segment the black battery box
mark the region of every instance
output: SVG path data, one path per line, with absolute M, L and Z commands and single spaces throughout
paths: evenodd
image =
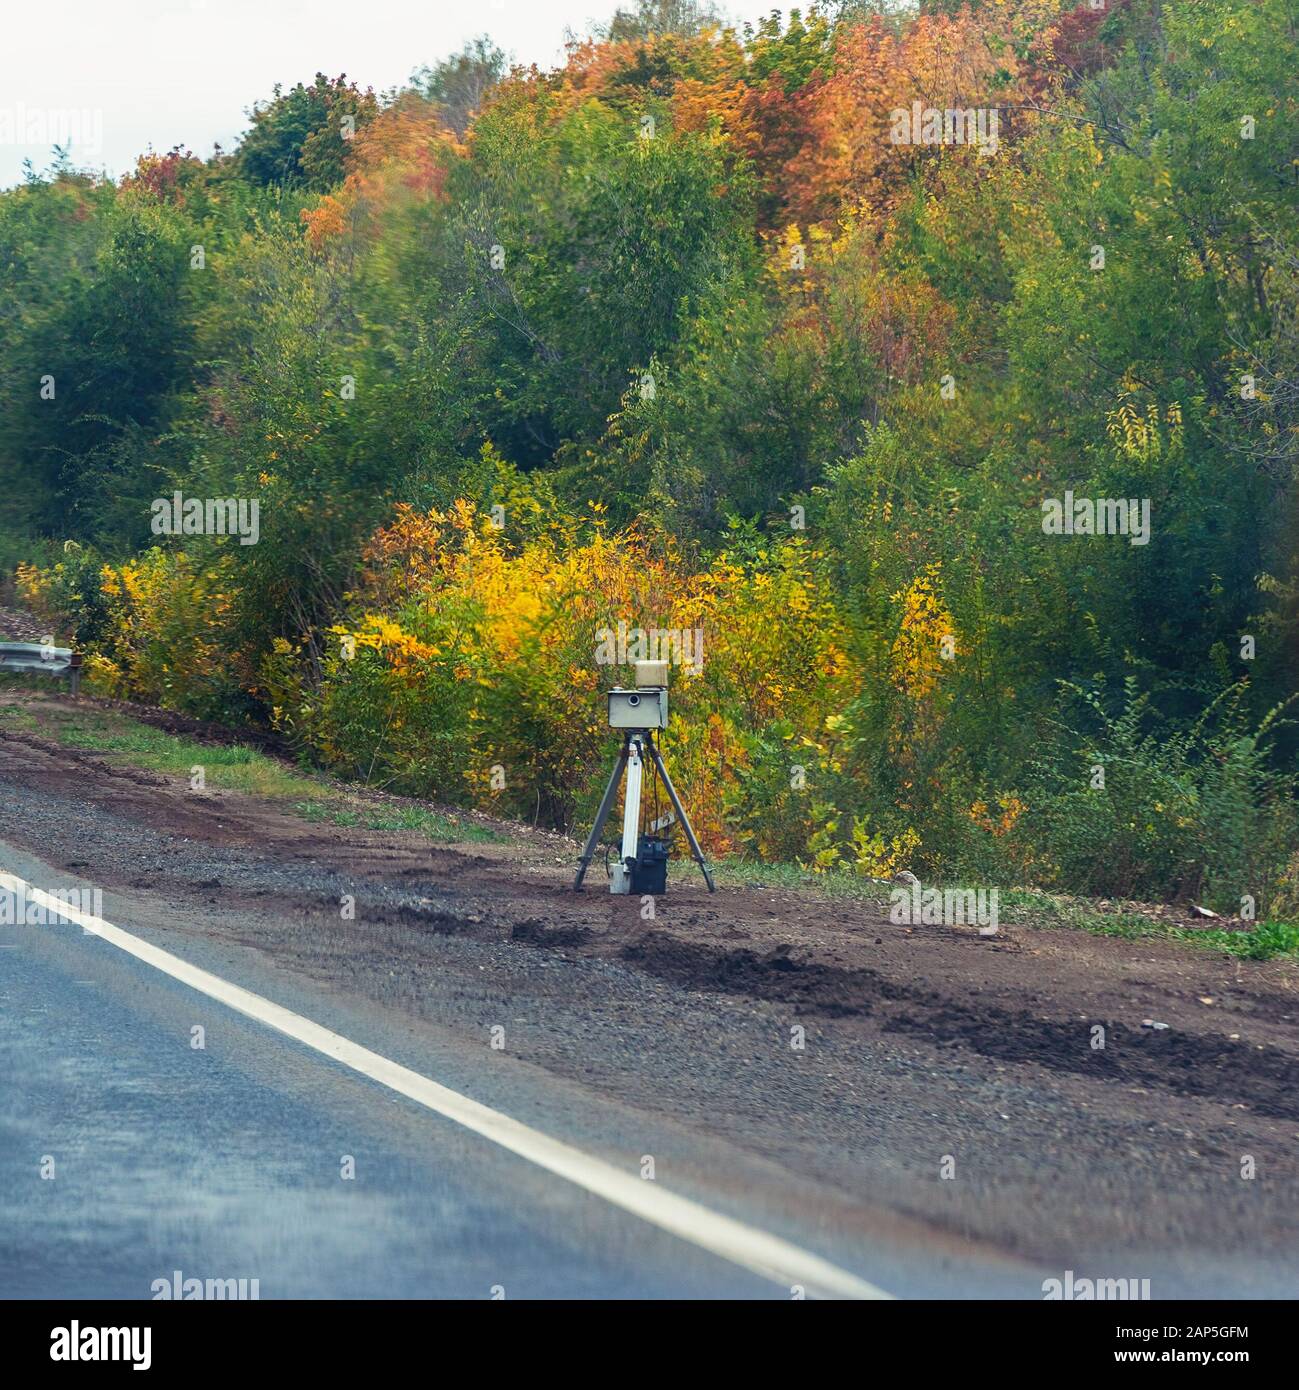
M 666 893 L 666 878 L 669 847 L 667 840 L 643 834 L 639 838 L 637 855 L 631 867 L 631 881 L 630 892 L 639 895 L 660 895 Z

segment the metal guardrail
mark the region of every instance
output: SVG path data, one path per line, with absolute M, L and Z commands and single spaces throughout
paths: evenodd
M 61 678 L 68 677 L 72 696 L 78 695 L 83 662 L 83 655 L 68 648 L 54 647 L 38 643 L 12 642 L 0 642 L 0 671 L 29 671 Z

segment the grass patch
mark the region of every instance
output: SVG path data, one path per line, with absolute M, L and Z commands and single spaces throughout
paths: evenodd
M 748 888 L 773 888 L 794 891 L 813 891 L 817 896 L 880 903 L 889 902 L 889 888 L 848 871 L 832 870 L 822 873 L 812 873 L 800 865 L 787 863 L 766 863 L 736 858 L 726 858 L 709 862 L 718 885 Z M 674 871 L 678 868 L 697 875 L 699 871 L 690 859 L 672 862 Z
M 1145 918 L 1120 917 L 1113 923 L 1102 917 L 1097 925 L 1089 925 L 1088 929 L 1103 935 L 1121 936 L 1130 939 L 1158 937 L 1182 942 L 1246 959 L 1299 958 L 1299 926 L 1280 922 L 1264 922 L 1251 931 L 1230 931 L 1218 929 L 1191 930 Z
M 457 815 L 415 807 L 397 808 L 390 810 L 359 811 L 352 809 L 334 809 L 310 800 L 295 806 L 295 811 L 309 821 L 318 822 L 326 821 L 335 825 L 383 831 L 408 830 L 420 833 L 430 840 L 446 843 L 485 842 L 502 842 L 508 837 Z
M 0 723 L 7 727 L 29 731 L 35 731 L 39 729 L 39 722 L 29 711 L 18 705 L 5 704 L 0 706 Z
M 1000 889 L 1000 911 L 1004 920 L 1042 926 L 1066 926 L 1126 940 L 1169 940 L 1246 959 L 1299 958 L 1299 926 L 1281 922 L 1262 922 L 1252 930 L 1228 930 L 1220 928 L 1190 929 L 1165 919 L 1138 912 L 1102 911 L 1092 901 L 1028 889 Z
M 999 918 L 1006 923 L 1045 927 L 1067 927 L 1127 940 L 1163 939 L 1246 959 L 1299 958 L 1299 925 L 1274 921 L 1260 923 L 1254 930 L 1193 929 L 1141 912 L 1101 910 L 1093 901 L 1027 888 L 998 888 Z M 796 864 L 767 864 L 738 859 L 721 859 L 711 866 L 718 885 L 751 888 L 772 888 L 811 893 L 823 898 L 852 900 L 888 906 L 891 888 L 845 871 L 813 873 Z M 694 866 L 688 860 L 674 861 L 674 871 L 694 873 Z M 975 886 L 967 884 L 946 884 L 933 886 Z
M 243 745 L 222 745 L 203 743 L 121 718 L 102 717 L 65 722 L 54 734 L 63 745 L 98 752 L 145 769 L 189 779 L 195 767 L 202 767 L 205 786 L 273 798 L 297 797 L 309 790 L 320 796 L 336 794 L 310 777 L 293 770 L 253 748 Z
M 194 767 L 203 768 L 205 786 L 274 798 L 300 797 L 307 793 L 322 797 L 337 796 L 336 792 L 308 774 L 300 773 L 249 746 L 212 744 L 170 733 L 130 718 L 93 709 L 75 710 L 43 706 L 39 721 L 27 711 L 0 705 L 0 715 L 9 726 L 27 728 L 46 734 L 64 746 L 102 754 L 106 759 L 189 780 Z
M 67 747 L 83 749 L 132 766 L 188 780 L 194 767 L 203 767 L 205 787 L 293 801 L 292 810 L 309 821 L 374 830 L 411 830 L 439 843 L 502 842 L 508 837 L 456 814 L 417 807 L 371 808 L 332 804 L 340 801 L 344 793 L 309 771 L 299 771 L 249 746 L 208 743 L 168 732 L 126 716 L 89 708 L 79 710 L 45 707 L 39 720 L 20 706 L 0 705 L 0 717 L 6 725 L 45 733 Z

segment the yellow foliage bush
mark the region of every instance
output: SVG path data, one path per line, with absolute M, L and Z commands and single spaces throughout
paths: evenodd
M 95 679 L 114 694 L 217 717 L 232 715 L 231 702 L 239 687 L 237 654 L 230 650 L 228 623 L 232 603 L 231 580 L 223 557 L 202 565 L 187 553 L 153 548 L 120 565 L 104 564 L 100 571 L 99 591 L 107 624 L 99 642 L 98 661 L 91 664 Z
M 616 633 L 672 636 L 672 724 L 666 745 L 691 817 L 710 852 L 728 852 L 740 844 L 728 816 L 737 776 L 749 766 L 748 732 L 776 723 L 810 734 L 851 694 L 855 680 L 840 623 L 809 547 L 797 537 L 753 555 L 722 554 L 703 572 L 694 572 L 667 540 L 634 531 L 610 535 L 597 508 L 584 518 L 567 518 L 519 543 L 466 501 L 441 512 L 402 507 L 366 548 L 349 619 L 332 628 L 322 683 L 313 698 L 284 677 L 293 655 L 277 648 L 263 663 L 262 685 L 281 728 L 295 728 L 326 761 L 404 789 L 470 799 L 480 806 L 566 825 L 589 810 L 617 743 L 607 726 L 603 688 L 632 680 L 631 667 L 601 660 L 619 653 Z

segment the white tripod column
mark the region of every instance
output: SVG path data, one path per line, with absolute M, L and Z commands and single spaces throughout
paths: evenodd
M 643 765 L 643 750 L 640 737 L 634 735 L 629 742 L 626 776 L 626 785 L 621 857 L 625 872 L 614 880 L 620 885 L 613 891 L 630 892 L 630 875 L 626 868 L 627 862 L 635 859 L 638 851 Z

